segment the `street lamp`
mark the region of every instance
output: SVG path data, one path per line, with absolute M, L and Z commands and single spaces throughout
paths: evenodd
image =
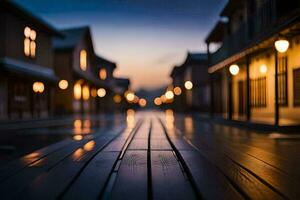
M 267 72 L 267 66 L 264 64 L 260 66 L 260 70 L 259 68 L 261 74 L 266 74 Z
M 36 93 L 43 93 L 45 88 L 44 89 L 44 84 L 41 82 L 34 82 L 32 86 L 33 91 Z
M 169 100 L 170 100 L 174 98 L 174 93 L 171 91 L 167 91 L 165 94 L 165 95 L 168 101 Z
M 288 50 L 289 46 L 289 41 L 285 39 L 278 39 L 274 44 L 277 51 L 281 53 L 284 53 Z
M 68 88 L 68 81 L 66 80 L 60 80 L 59 83 L 59 88 L 62 90 L 64 90 Z
M 184 87 L 188 90 L 191 90 L 193 87 L 193 83 L 190 81 L 186 81 L 184 85 L 186 86 Z
M 238 65 L 234 64 L 230 66 L 229 69 L 230 73 L 235 76 L 236 75 L 239 73 L 239 69 L 240 70 Z
M 97 93 L 98 97 L 103 98 L 101 97 L 105 97 L 106 93 L 106 90 L 103 88 L 99 88 L 101 89 L 98 89 Z

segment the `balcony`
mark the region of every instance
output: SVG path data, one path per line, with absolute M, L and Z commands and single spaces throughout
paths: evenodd
M 276 33 L 277 29 L 283 24 L 287 22 L 294 15 L 299 15 L 299 2 L 295 2 L 292 0 L 287 0 L 284 2 L 281 0 L 267 0 L 258 10 L 249 16 L 245 23 L 241 24 L 237 31 L 234 32 L 227 36 L 225 36 L 221 46 L 216 52 L 211 55 L 211 65 L 214 65 L 235 54 L 243 50 L 260 41 L 271 34 Z

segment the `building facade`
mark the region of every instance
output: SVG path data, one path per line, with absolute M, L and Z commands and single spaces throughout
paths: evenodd
M 209 66 L 209 72 L 211 76 L 212 115 L 219 116 L 229 119 L 257 122 L 279 125 L 292 125 L 300 123 L 299 91 L 300 79 L 299 80 L 300 69 L 300 2 L 291 0 L 284 1 L 278 0 L 253 0 L 241 1 L 229 0 L 220 15 L 222 17 L 207 37 L 206 41 L 208 48 Z M 220 46 L 214 53 L 210 53 L 210 45 L 215 42 Z
M 60 83 L 65 82 L 65 87 L 58 87 L 55 93 L 55 110 L 57 114 L 65 114 L 72 113 L 83 114 L 96 113 L 98 90 L 103 87 L 103 86 L 98 77 L 98 72 L 96 75 L 96 66 L 97 64 L 93 46 L 91 33 L 89 27 L 78 27 L 60 31 L 64 36 L 63 38 L 59 38 L 54 41 L 55 52 L 54 63 L 55 72 L 60 79 Z
M 174 91 L 175 95 L 174 104 L 177 110 L 187 110 L 205 112 L 209 112 L 210 100 L 209 78 L 207 60 L 207 54 L 201 53 L 188 53 L 186 58 L 184 62 L 181 66 L 177 66 L 172 69 L 171 75 L 173 82 Z M 180 92 L 175 90 L 179 90 L 180 87 Z M 177 95 L 176 93 L 181 93 Z
M 11 1 L 0 1 L 0 24 L 1 28 L 0 37 L 0 98 L 0 119 L 21 119 L 47 117 L 52 114 L 53 108 L 53 97 L 58 78 L 54 73 L 53 64 L 52 39 L 61 35 L 52 27 Z

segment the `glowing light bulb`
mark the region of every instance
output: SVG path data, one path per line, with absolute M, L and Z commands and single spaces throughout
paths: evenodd
M 229 69 L 230 73 L 235 76 L 236 75 L 239 73 L 239 69 L 240 70 L 238 65 L 234 64 L 235 65 L 231 65 Z

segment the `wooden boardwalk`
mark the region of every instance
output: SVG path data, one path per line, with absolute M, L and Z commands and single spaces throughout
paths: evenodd
M 160 113 L 141 113 L 136 116 L 135 123 L 130 122 L 128 126 L 122 125 L 100 131 L 80 140 L 64 140 L 32 153 L 10 163 L 0 169 L 0 187 L 1 199 L 300 199 L 299 183 L 300 169 L 291 170 L 290 161 L 278 162 L 281 157 L 268 152 L 261 148 L 231 141 L 227 142 L 226 137 L 211 137 L 210 128 L 204 126 L 199 129 L 206 133 L 199 137 L 189 136 L 187 127 L 183 127 L 170 115 L 166 116 Z M 194 128 L 194 132 L 199 130 Z

